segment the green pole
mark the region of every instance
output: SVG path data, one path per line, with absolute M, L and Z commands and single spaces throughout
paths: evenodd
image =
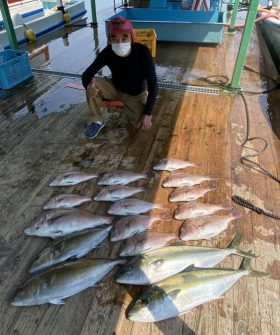
M 92 16 L 92 21 L 93 25 L 97 26 L 97 18 L 96 9 L 96 5 L 95 0 L 91 0 L 91 4 Z
M 238 11 L 239 5 L 239 0 L 235 0 L 233 11 L 231 18 L 231 20 L 230 25 L 228 29 L 228 32 L 234 32 L 235 30 L 235 24 Z
M 8 37 L 11 48 L 15 49 L 19 49 L 16 36 L 11 18 L 8 6 L 6 0 L 0 0 L 0 8 L 3 18 L 7 35 L 8 35 Z
M 240 79 L 241 73 L 243 69 L 244 64 L 251 36 L 254 25 L 254 20 L 255 22 L 258 7 L 259 3 L 259 0 L 251 0 L 248 13 L 247 16 L 245 26 L 242 37 L 234 69 L 230 86 L 233 88 L 240 88 Z

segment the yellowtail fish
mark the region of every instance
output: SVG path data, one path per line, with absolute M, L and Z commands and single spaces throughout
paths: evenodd
M 194 163 L 187 161 L 171 158 L 165 158 L 167 159 L 162 159 L 152 168 L 155 170 L 159 170 L 159 171 L 163 170 L 172 171 L 180 169 L 183 169 L 187 167 L 197 167 L 198 165 Z
M 141 295 L 137 301 L 128 309 L 127 315 L 128 319 L 138 322 L 155 322 L 175 317 L 187 313 L 197 306 L 219 298 L 237 282 L 242 276 L 266 277 L 267 273 L 257 271 L 252 269 L 250 265 L 250 260 L 244 259 L 238 270 L 230 269 L 194 269 L 190 271 L 180 273 L 173 276 L 147 288 Z
M 68 172 L 61 174 L 56 177 L 50 182 L 49 186 L 69 186 L 78 184 L 82 182 L 87 181 L 94 178 L 97 178 L 98 175 L 93 173 L 77 172 Z
M 22 287 L 14 296 L 11 304 L 15 306 L 24 306 L 37 305 L 46 303 L 57 304 L 64 304 L 63 298 L 64 299 L 95 285 L 102 280 L 107 273 L 108 273 L 117 265 L 126 263 L 122 260 L 96 259 L 88 258 L 64 263 L 55 267 L 35 275 L 25 282 Z
M 32 273 L 43 270 L 49 267 L 53 266 L 66 260 L 72 259 L 76 259 L 80 258 L 85 255 L 101 243 L 108 235 L 111 229 L 111 226 L 104 228 L 95 228 L 84 230 L 80 232 L 72 234 L 64 238 L 58 240 L 54 242 L 49 246 L 45 248 L 41 251 L 33 262 L 30 268 L 29 272 Z
M 211 267 L 216 265 L 226 258 L 229 255 L 236 254 L 251 258 L 254 257 L 251 253 L 246 253 L 237 248 L 240 242 L 240 236 L 237 236 L 232 242 L 230 246 L 227 249 L 194 246 L 189 246 L 182 243 L 178 243 L 160 248 L 155 250 L 146 252 L 140 256 L 133 257 L 130 261 L 121 268 L 117 275 L 116 281 L 120 283 L 136 285 L 147 285 L 155 283 L 175 274 L 191 266 L 202 267 Z

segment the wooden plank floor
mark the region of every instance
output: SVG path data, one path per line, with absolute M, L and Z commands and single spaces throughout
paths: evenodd
M 81 334 L 152 335 L 197 334 L 201 335 L 254 334 L 279 335 L 279 254 L 279 222 L 252 212 L 236 205 L 236 210 L 244 215 L 223 233 L 210 241 L 197 242 L 193 244 L 226 247 L 236 232 L 243 234 L 242 247 L 260 256 L 252 262 L 255 269 L 270 272 L 270 278 L 260 279 L 248 277 L 242 279 L 219 300 L 200 306 L 183 316 L 152 324 L 133 323 L 125 318 L 125 310 L 132 300 L 140 294 L 142 288 L 116 284 L 114 279 L 115 271 L 108 275 L 98 288 L 94 287 L 67 299 L 65 305 L 56 306 L 48 304 L 23 308 L 11 306 L 10 301 L 16 289 L 28 277 L 28 269 L 32 259 L 40 249 L 49 243 L 48 239 L 26 236 L 22 232 L 42 210 L 42 204 L 53 195 L 65 192 L 72 192 L 92 196 L 100 189 L 94 180 L 67 188 L 48 188 L 48 181 L 62 171 L 77 169 L 99 172 L 121 169 L 139 172 L 149 170 L 160 159 L 168 156 L 200 163 L 202 169 L 187 169 L 189 171 L 218 176 L 216 191 L 207 195 L 206 202 L 231 203 L 231 195 L 237 194 L 274 213 L 280 213 L 279 197 L 280 193 L 278 183 L 240 164 L 241 145 L 246 129 L 244 106 L 239 96 L 225 94 L 213 95 L 178 92 L 161 89 L 155 108 L 152 131 L 129 137 L 121 111 L 114 111 L 107 116 L 106 126 L 95 140 L 88 140 L 82 135 L 86 118 L 86 103 L 80 104 L 65 113 L 52 114 L 39 120 L 34 113 L 15 120 L 8 118 L 2 120 L 0 126 L 0 190 L 0 239 L 0 284 L 0 334 L 43 335 Z M 223 44 L 214 48 L 183 44 L 162 43 L 158 44 L 158 56 L 155 61 L 163 80 L 198 83 L 189 73 L 205 76 L 214 74 L 231 75 L 241 34 L 233 36 L 225 35 Z M 257 161 L 276 175 L 280 175 L 280 143 L 269 123 L 266 114 L 279 106 L 279 91 L 270 93 L 269 97 L 254 95 L 247 96 L 250 114 L 250 136 L 263 136 L 268 142 L 268 148 Z M 151 189 L 138 197 L 150 201 L 168 203 L 169 190 L 161 187 L 162 180 L 168 173 L 162 172 L 150 182 Z M 264 62 L 259 52 L 258 39 L 254 34 L 245 64 L 258 71 Z M 89 255 L 100 257 L 116 257 L 121 243 L 107 242 Z M 242 87 L 257 91 L 261 89 L 259 75 L 245 71 L 242 80 Z M 174 220 L 170 223 L 157 223 L 153 229 L 163 232 L 178 232 L 181 222 Z M 105 214 L 108 208 L 107 204 L 91 203 L 81 206 L 99 214 Z M 222 267 L 238 268 L 241 258 L 237 256 L 230 256 L 222 263 Z M 12 97 L 1 104 L 1 111 L 9 115 L 13 109 Z M 53 79 L 35 76 L 34 83 L 41 81 L 46 88 Z M 32 94 L 27 88 L 21 87 L 15 94 Z M 175 205 L 170 205 L 170 209 L 175 210 Z

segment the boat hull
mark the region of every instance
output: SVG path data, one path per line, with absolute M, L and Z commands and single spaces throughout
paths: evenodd
M 280 21 L 276 19 L 270 18 L 262 20 L 258 23 L 269 50 L 271 54 L 273 60 L 276 66 L 279 73 L 280 73 Z
M 33 30 L 37 37 L 47 34 L 47 33 L 65 25 L 62 12 L 60 11 L 53 11 L 53 13 L 47 14 L 41 17 L 32 19 L 31 16 L 29 21 L 25 23 L 28 28 Z M 65 9 L 71 17 L 71 23 L 81 19 L 86 12 L 84 1 L 77 1 L 65 7 Z M 25 29 L 23 25 L 18 25 L 14 27 L 17 40 L 19 45 L 29 42 L 25 35 Z M 0 31 L 0 44 L 5 48 L 10 48 L 8 37 L 6 31 Z

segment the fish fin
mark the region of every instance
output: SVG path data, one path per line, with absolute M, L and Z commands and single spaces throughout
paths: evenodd
M 49 300 L 49 303 L 57 305 L 62 305 L 66 303 L 61 299 L 59 298 L 57 298 Z
M 239 249 L 238 247 L 241 241 L 242 237 L 242 235 L 241 234 L 237 234 L 232 241 L 229 246 L 228 249 L 233 249 L 237 255 L 249 258 L 254 258 L 258 257 L 256 256 L 250 252 L 245 252 Z
M 181 273 L 190 271 L 195 269 L 195 265 L 193 264 L 192 264 L 188 266 L 181 271 L 179 272 Z
M 270 274 L 263 272 L 255 270 L 254 271 L 251 267 L 251 259 L 249 258 L 243 258 L 242 262 L 239 269 L 241 270 L 245 270 L 249 271 L 249 276 L 261 277 L 265 277 L 270 276 Z
M 63 234 L 63 231 L 59 230 L 55 231 L 53 231 L 52 234 Z M 52 239 L 58 239 L 62 237 L 62 235 L 58 236 L 51 236 Z
M 176 289 L 168 293 L 168 296 L 173 300 L 175 300 L 180 293 L 181 291 L 180 289 Z

